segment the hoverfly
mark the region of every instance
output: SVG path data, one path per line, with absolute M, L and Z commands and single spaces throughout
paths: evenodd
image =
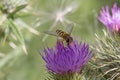
M 73 24 L 68 24 L 66 28 L 66 32 L 62 30 L 58 29 L 57 28 L 56 32 L 49 31 L 45 31 L 45 33 L 50 35 L 62 38 L 61 42 L 62 41 L 66 41 L 67 44 L 69 44 L 73 42 L 73 38 L 70 36 L 73 29 Z

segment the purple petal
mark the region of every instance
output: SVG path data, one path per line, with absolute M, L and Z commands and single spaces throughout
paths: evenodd
M 99 21 L 104 24 L 111 32 L 114 32 L 114 31 L 119 30 L 120 31 L 120 8 L 117 6 L 117 3 L 114 4 L 113 7 L 111 8 L 111 12 L 109 11 L 109 7 L 107 6 L 105 8 L 103 7 L 102 10 L 100 11 L 100 16 L 98 18 Z M 111 13 L 111 14 L 110 14 Z
M 90 60 L 91 56 L 91 51 L 89 49 L 89 45 L 88 45 L 85 43 L 80 43 L 80 44 L 76 41 L 73 42 L 73 44 L 66 46 L 63 45 L 65 44 L 58 42 L 60 41 L 58 41 L 54 49 L 53 48 L 49 48 L 44 50 L 45 56 L 42 56 L 43 60 L 45 60 L 47 69 L 51 71 L 59 74 L 71 72 L 78 72 L 80 71 L 82 66 L 83 66 Z

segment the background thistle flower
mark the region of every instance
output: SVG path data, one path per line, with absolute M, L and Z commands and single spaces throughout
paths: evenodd
M 118 80 L 120 79 L 119 76 L 120 76 L 119 69 L 120 71 L 119 65 L 120 65 L 119 61 L 120 55 L 119 56 L 120 50 L 119 52 L 120 48 L 119 49 L 120 45 L 120 39 L 119 35 L 120 31 L 120 9 L 117 5 L 117 3 L 115 3 L 112 8 L 111 10 L 111 14 L 109 11 L 109 7 L 108 6 L 105 8 L 103 7 L 100 14 L 99 19 L 110 31 L 111 32 L 116 34 L 113 36 L 108 33 L 105 31 L 104 30 L 104 34 L 103 38 L 101 38 L 98 36 L 97 35 L 97 40 L 98 44 L 95 49 L 96 53 L 98 53 L 96 57 L 96 61 L 100 64 L 97 64 L 98 68 L 101 72 L 100 76 L 101 74 L 101 76 L 106 78 L 107 79 L 113 80 L 114 79 Z
M 55 77 L 52 77 L 56 80 L 77 80 L 75 76 L 74 78 L 74 74 L 78 73 L 79 75 L 79 73 L 86 63 L 90 60 L 91 56 L 91 51 L 89 49 L 89 45 L 88 45 L 85 43 L 80 43 L 80 44 L 76 41 L 73 42 L 73 44 L 71 44 L 65 47 L 63 43 L 61 43 L 58 41 L 55 48 L 52 48 L 44 49 L 45 57 L 43 54 L 42 57 L 46 63 L 46 68 L 47 66 L 48 71 L 50 71 L 50 73 L 53 73 Z
M 113 7 L 111 9 L 111 13 L 109 10 L 109 6 L 104 7 L 106 8 L 103 7 L 100 13 L 100 14 L 99 18 L 98 18 L 100 22 L 101 22 L 112 32 L 113 32 L 117 31 L 119 34 L 120 30 L 120 22 L 119 24 L 120 20 L 120 9 L 117 5 L 117 3 L 114 3 Z

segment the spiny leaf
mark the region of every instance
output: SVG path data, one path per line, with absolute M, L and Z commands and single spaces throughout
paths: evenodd
M 14 34 L 15 34 L 20 43 L 23 43 L 24 41 L 24 40 L 20 31 L 18 27 L 16 26 L 15 25 L 11 19 L 7 19 L 9 20 L 9 26 Z
M 22 4 L 24 5 L 20 5 L 16 7 L 13 13 L 10 14 L 14 15 L 18 12 L 23 9 L 28 5 L 26 4 Z
M 120 69 L 119 65 L 120 67 L 120 36 L 116 34 L 113 34 L 107 33 L 104 29 L 103 33 L 104 31 L 104 35 L 101 37 L 97 35 L 96 36 L 96 40 L 98 44 L 94 47 L 93 46 L 94 51 L 96 54 L 95 59 L 96 57 L 96 62 L 94 63 L 98 63 L 96 64 L 97 68 L 98 69 L 102 71 L 99 73 L 100 78 L 101 77 L 103 77 L 109 80 L 112 80 L 117 78 L 119 76 L 115 76 L 120 72 L 118 70 Z
M 27 53 L 27 51 L 25 45 L 23 36 L 19 28 L 15 25 L 11 19 L 8 19 L 9 23 L 9 25 L 12 31 L 17 38 L 18 40 L 23 46 L 22 45 L 24 52 L 25 50 L 26 55 Z

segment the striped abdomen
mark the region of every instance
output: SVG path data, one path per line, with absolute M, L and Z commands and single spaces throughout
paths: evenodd
M 65 32 L 61 30 L 57 29 L 56 32 L 58 35 L 59 36 L 66 40 L 66 37 L 67 39 L 70 35 Z

